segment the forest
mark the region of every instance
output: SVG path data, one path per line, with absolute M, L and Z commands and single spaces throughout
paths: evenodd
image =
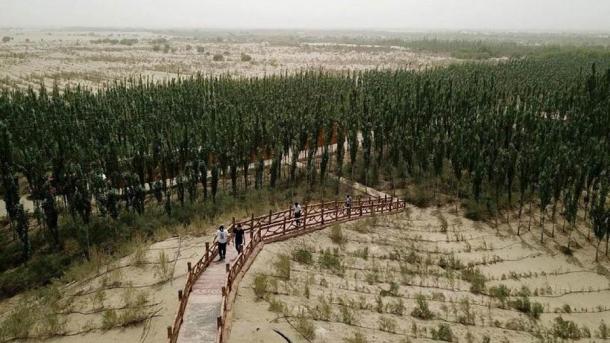
M 64 250 L 67 237 L 75 239 L 79 246 L 75 255 L 61 260 L 63 265 L 76 256 L 87 259 L 90 248 L 100 242 L 94 235 L 125 235 L 130 233 L 101 232 L 92 223 L 99 217 L 111 223 L 123 220 L 125 213 L 143 216 L 155 202 L 169 218 L 188 202 L 215 202 L 222 179 L 230 183 L 230 194 L 237 197 L 248 189 L 276 188 L 281 180 L 296 182 L 298 151 L 306 151 L 303 177 L 310 186 L 325 182 L 332 165 L 336 174 L 349 176 L 366 184 L 373 184 L 382 170 L 397 180 L 439 177 L 449 172 L 455 181 L 454 194 L 459 198 L 466 198 L 495 214 L 514 208 L 520 216 L 525 207 L 535 206 L 544 221 L 561 217 L 570 229 L 575 223 L 578 211 L 584 211 L 598 246 L 610 237 L 608 204 L 610 151 L 610 58 L 606 55 L 580 56 L 559 54 L 544 58 L 516 58 L 503 62 L 470 62 L 422 71 L 378 70 L 335 74 L 322 70 L 249 78 L 201 75 L 158 83 L 143 79 L 117 81 L 95 91 L 78 86 L 64 89 L 3 90 L 0 94 L 0 190 L 7 208 L 6 232 L 2 232 L 0 272 L 27 265 L 36 256 L 50 256 Z M 10 273 L 4 273 L 0 297 L 9 296 L 28 286 L 9 283 Z M 33 214 L 23 210 L 23 195 L 35 203 Z M 544 240 L 544 230 L 540 230 L 540 240 Z M 59 266 L 52 276 L 62 273 Z

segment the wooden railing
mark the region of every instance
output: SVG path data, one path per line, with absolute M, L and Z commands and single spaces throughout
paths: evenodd
M 223 343 L 226 338 L 226 319 L 229 295 L 233 289 L 236 278 L 257 248 L 259 244 L 280 241 L 315 231 L 334 224 L 354 220 L 379 214 L 400 212 L 406 207 L 406 201 L 395 198 L 389 197 L 382 198 L 376 198 L 358 199 L 350 208 L 346 208 L 341 202 L 333 201 L 304 206 L 302 216 L 298 223 L 292 212 L 292 208 L 275 213 L 270 212 L 267 216 L 253 217 L 237 223 L 234 218 L 229 230 L 231 233 L 238 223 L 249 235 L 250 239 L 232 265 L 226 264 L 227 271 L 225 284 L 222 288 L 222 297 L 220 314 L 217 318 L 217 332 L 216 343 Z M 170 343 L 177 342 L 186 307 L 193 285 L 218 254 L 218 246 L 214 238 L 211 248 L 208 242 L 205 247 L 205 255 L 192 268 L 190 263 L 186 264 L 188 269 L 186 285 L 183 290 L 178 291 L 178 296 L 180 303 L 173 326 L 167 328 L 168 336 Z

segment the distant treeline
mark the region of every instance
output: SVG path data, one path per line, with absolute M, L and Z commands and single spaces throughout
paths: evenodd
M 117 45 L 117 44 L 130 46 L 139 43 L 138 39 L 116 39 L 104 38 L 106 39 L 101 39 L 93 40 L 89 41 L 93 44 L 108 44 Z

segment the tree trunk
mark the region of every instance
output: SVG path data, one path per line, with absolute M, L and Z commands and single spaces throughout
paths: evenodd
M 545 243 L 544 242 L 543 240 L 544 236 L 544 214 L 542 210 L 540 211 L 541 213 L 541 244 Z

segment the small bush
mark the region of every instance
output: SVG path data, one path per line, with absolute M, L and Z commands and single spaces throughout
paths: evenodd
M 478 294 L 482 293 L 485 289 L 485 284 L 486 280 L 484 275 L 477 269 L 473 268 L 468 268 L 462 271 L 462 278 L 466 281 L 471 283 L 470 291 L 473 293 Z
M 575 323 L 569 320 L 565 320 L 560 316 L 554 319 L 552 330 L 554 336 L 564 339 L 570 339 L 577 340 L 581 338 L 581 332 L 578 327 Z
M 311 265 L 313 262 L 313 258 L 312 254 L 309 250 L 303 249 L 298 249 L 292 252 L 292 259 L 297 262 L 303 264 L 307 265 Z
M 295 326 L 295 329 L 305 338 L 310 341 L 312 341 L 315 337 L 315 328 L 313 322 L 309 319 L 306 318 L 302 312 L 298 317 L 297 322 Z
M 343 275 L 344 271 L 344 268 L 341 261 L 340 257 L 335 255 L 327 248 L 319 257 L 318 262 L 322 269 L 328 269 L 339 275 Z
M 502 284 L 498 286 L 494 286 L 489 289 L 489 295 L 493 297 L 500 301 L 502 307 L 505 307 L 506 303 L 506 301 L 510 295 L 510 290 L 503 284 Z
M 213 57 L 213 61 L 220 62 L 220 61 L 224 61 L 224 55 L 220 54 L 214 54 Z
M 201 46 L 197 46 L 196 49 L 197 53 L 203 53 L 205 52 L 205 48 Z
M 387 305 L 388 309 L 388 312 L 395 315 L 402 316 L 404 313 L 405 307 L 403 302 L 402 299 L 397 299 L 395 303 L 390 303 Z
M 411 315 L 411 316 L 424 320 L 429 320 L 433 318 L 434 316 L 433 312 L 429 309 L 425 296 L 419 293 L 416 297 L 417 307 L 412 310 Z
M 379 330 L 382 331 L 386 332 L 395 333 L 396 331 L 396 321 L 390 318 L 386 317 L 381 317 L 379 320 Z
M 331 229 L 330 235 L 329 236 L 331 240 L 334 244 L 341 245 L 345 244 L 347 240 L 346 239 L 343 234 L 340 226 L 336 225 L 334 225 Z
M 118 316 L 115 310 L 108 310 L 103 312 L 102 319 L 102 329 L 107 330 L 108 330 L 118 325 L 119 320 Z
M 602 320 L 598 328 L 597 336 L 598 338 L 607 339 L 610 337 L 610 330 L 605 322 Z
M 242 62 L 248 62 L 252 61 L 252 57 L 250 55 L 243 53 L 242 53 L 240 58 Z
M 345 324 L 350 325 L 354 324 L 356 321 L 355 313 L 350 308 L 346 306 L 342 306 L 341 308 L 340 306 L 340 314 L 341 314 L 340 318 L 341 322 Z
M 520 296 L 522 297 L 516 299 L 509 302 L 509 305 L 519 311 L 526 314 L 534 319 L 538 319 L 540 316 L 544 309 L 542 304 L 535 302 L 530 302 L 529 298 L 525 296 Z
M 278 258 L 273 264 L 276 275 L 281 278 L 285 280 L 289 280 L 291 275 L 291 267 L 290 258 L 286 255 L 282 254 L 278 256 Z
M 268 282 L 267 276 L 265 275 L 259 274 L 255 276 L 254 285 L 254 292 L 258 300 L 264 298 L 267 292 Z
M 439 326 L 431 331 L 432 337 L 435 340 L 437 340 L 449 342 L 453 342 L 453 334 L 450 328 L 447 324 L 439 324 Z
M 274 298 L 271 298 L 269 302 L 269 306 L 268 310 L 272 312 L 279 313 L 283 313 L 285 309 L 285 304 L 281 301 Z
M 406 196 L 406 201 L 420 208 L 426 208 L 430 206 L 433 200 L 434 195 L 430 192 L 428 188 L 416 185 L 413 190 L 409 191 Z

